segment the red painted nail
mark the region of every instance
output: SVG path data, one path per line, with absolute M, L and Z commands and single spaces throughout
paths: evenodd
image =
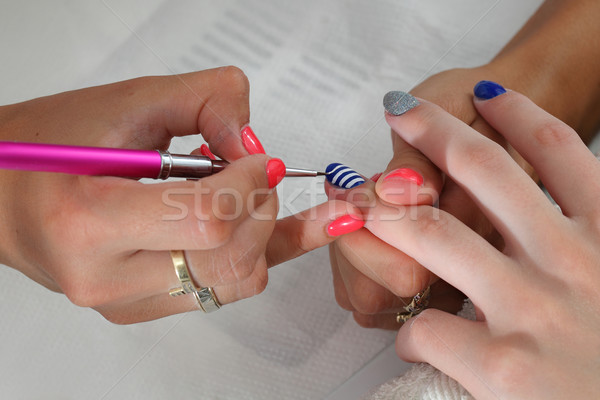
M 351 215 L 346 215 L 337 219 L 330 223 L 327 227 L 327 231 L 330 236 L 339 236 L 350 233 L 356 231 L 360 229 L 364 226 L 365 222 L 358 217 Z
M 212 160 L 216 160 L 216 156 L 214 155 L 206 144 L 202 144 L 200 148 L 200 151 L 202 155 L 208 157 Z
M 265 154 L 265 151 L 262 145 L 254 133 L 250 126 L 246 126 L 241 132 L 242 142 L 245 148 L 249 154 Z
M 286 168 L 282 160 L 276 158 L 272 158 L 267 163 L 266 170 L 268 181 L 269 188 L 273 188 L 279 184 L 286 174 Z
M 381 171 L 380 173 L 377 173 L 373 175 L 370 179 L 371 180 L 374 182 L 377 182 L 380 178 L 382 175 Z
M 419 186 L 423 185 L 424 179 L 420 174 L 409 168 L 402 168 L 391 171 L 393 172 L 388 173 L 384 179 L 386 181 L 393 179 L 400 179 L 406 181 L 412 182 Z

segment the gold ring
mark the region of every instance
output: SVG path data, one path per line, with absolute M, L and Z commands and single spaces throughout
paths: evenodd
M 431 294 L 431 288 L 429 285 L 425 290 L 416 294 L 413 298 L 410 304 L 409 304 L 402 308 L 406 311 L 397 313 L 396 318 L 396 323 L 403 323 L 422 312 L 428 305 Z
M 191 278 L 183 250 L 171 250 L 170 253 L 175 270 L 175 272 L 182 286 L 180 287 L 169 290 L 169 295 L 173 297 L 179 296 L 185 294 L 193 294 L 197 302 L 198 306 L 203 312 L 208 313 L 213 312 L 221 308 L 221 306 L 212 287 L 196 288 Z
M 197 289 L 192 282 L 188 267 L 185 259 L 185 255 L 183 250 L 171 250 L 170 253 L 175 270 L 176 275 L 181 283 L 181 287 L 170 290 L 169 294 L 174 297 L 184 294 L 188 294 L 195 293 Z

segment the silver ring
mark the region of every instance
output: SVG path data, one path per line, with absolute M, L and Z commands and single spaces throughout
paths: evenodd
M 212 287 L 204 287 L 194 292 L 195 297 L 201 310 L 206 313 L 210 313 L 219 310 L 221 306 Z

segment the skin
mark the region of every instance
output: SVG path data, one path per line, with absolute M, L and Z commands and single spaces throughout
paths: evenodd
M 145 184 L 128 179 L 0 170 L 3 187 L 0 196 L 0 262 L 16 269 L 53 291 L 63 292 L 75 305 L 94 308 L 110 321 L 120 324 L 140 322 L 198 309 L 194 296 L 169 297 L 169 290 L 179 285 L 168 250 L 184 248 L 192 277 L 197 286 L 212 286 L 222 305 L 256 295 L 264 290 L 268 280 L 267 268 L 334 241 L 327 233 L 327 225 L 341 216 L 360 213 L 355 206 L 340 201 L 326 203 L 298 215 L 277 221 L 278 201 L 276 191 L 269 189 L 266 169 L 269 156 L 260 154 L 249 156 L 241 142 L 240 131 L 249 121 L 248 84 L 246 76 L 234 66 L 183 75 L 162 77 L 149 77 L 54 95 L 0 108 L 0 140 L 148 149 L 167 149 L 173 137 L 201 133 L 216 154 L 232 162 L 224 171 L 200 180 Z M 224 188 L 239 195 L 237 201 L 221 193 Z
M 537 171 L 550 193 L 562 209 L 562 214 L 504 149 L 432 103 L 426 102 L 399 117 L 387 115 L 386 120 L 397 134 L 421 151 L 464 190 L 501 235 L 505 244 L 503 250 L 497 249 L 453 215 L 426 205 L 409 207 L 395 206 L 402 210 L 412 210 L 416 218 L 403 218 L 390 221 L 380 217 L 390 209 L 380 201 L 368 212 L 366 228 L 384 242 L 406 254 L 467 295 L 476 306 L 477 320 L 470 321 L 436 309 L 428 309 L 401 326 L 395 347 L 400 357 L 410 362 L 427 362 L 454 378 L 478 399 L 538 399 L 594 398 L 600 389 L 598 378 L 600 371 L 600 293 L 597 287 L 600 275 L 600 212 L 598 208 L 600 163 L 588 149 L 575 131 L 517 92 L 509 92 L 490 100 L 474 100 L 475 108 Z M 393 272 L 373 263 L 371 272 L 384 280 Z
M 575 129 L 587 144 L 600 124 L 600 48 L 598 41 L 600 30 L 595 18 L 600 12 L 600 3 L 593 0 L 568 1 L 562 0 L 548 0 L 521 30 L 490 63 L 476 68 L 448 70 L 428 78 L 410 93 L 435 103 L 480 133 L 505 147 L 514 159 L 534 180 L 538 180 L 536 172 L 478 112 L 472 101 L 474 85 L 481 80 L 493 80 L 508 88 L 524 93 L 537 104 Z M 411 258 L 394 250 L 366 230 L 362 230 L 346 236 L 332 244 L 330 253 L 336 298 L 341 307 L 352 312 L 356 321 L 362 326 L 398 330 L 395 315 L 417 293 L 428 285 L 438 281 L 438 277 Z M 494 226 L 463 189 L 447 175 L 444 182 L 440 173 L 426 156 L 392 132 L 393 158 L 376 185 L 366 186 L 363 190 L 373 190 L 382 199 L 391 204 L 432 204 L 437 200 L 441 209 L 453 215 L 498 248 L 502 248 L 504 243 Z M 462 294 L 441 283 L 433 287 L 432 301 L 444 310 L 458 310 Z M 364 265 L 365 259 L 371 265 L 395 265 L 398 277 L 403 283 L 395 286 L 393 290 L 374 279 Z M 424 176 L 423 187 L 397 181 L 390 184 L 384 182 L 385 175 L 398 168 L 409 168 Z M 346 200 L 350 195 L 326 186 L 331 198 Z M 395 193 L 401 192 L 405 195 L 390 195 L 390 185 Z

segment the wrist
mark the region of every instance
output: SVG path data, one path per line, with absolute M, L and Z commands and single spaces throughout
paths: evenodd
M 595 0 L 568 1 L 564 0 L 546 0 L 537 12 L 520 31 L 486 67 L 502 76 L 501 83 L 507 87 L 522 92 L 547 111 L 571 126 L 587 141 L 595 134 L 600 123 L 600 50 L 595 39 L 600 32 L 596 16 L 600 9 L 600 4 Z

